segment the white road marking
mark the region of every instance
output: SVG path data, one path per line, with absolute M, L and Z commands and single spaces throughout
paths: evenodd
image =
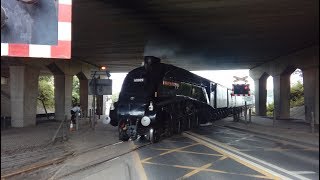
M 292 173 L 299 174 L 316 174 L 316 172 L 310 171 L 291 171 Z

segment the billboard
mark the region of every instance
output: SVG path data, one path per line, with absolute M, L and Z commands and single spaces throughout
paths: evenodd
M 26 57 L 51 58 L 71 59 L 71 26 L 72 4 L 72 0 L 18 0 L 20 1 L 12 0 L 2 0 L 1 3 L 1 56 Z

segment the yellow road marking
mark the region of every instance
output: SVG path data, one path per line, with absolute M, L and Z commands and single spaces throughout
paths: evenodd
M 190 147 L 194 146 L 199 144 L 200 143 L 196 143 L 186 146 L 178 148 L 173 149 L 166 152 L 160 154 L 160 156 L 174 152 L 180 150 Z
M 185 136 L 200 143 L 201 144 L 207 146 L 207 147 L 216 151 L 244 165 L 272 179 L 280 179 L 280 178 L 275 176 L 268 172 L 260 168 L 254 166 L 242 160 L 235 156 L 231 155 L 228 154 L 218 148 L 214 145 L 207 143 L 207 142 L 200 139 L 199 139 L 187 134 L 185 134 Z M 233 149 L 228 147 L 230 146 L 223 145 L 220 146 L 227 148 L 228 149 Z M 220 142 L 219 144 L 221 144 Z
M 195 174 L 196 174 L 202 170 L 206 169 L 212 165 L 210 162 L 209 164 L 207 164 L 196 169 L 195 169 L 187 174 L 186 174 L 182 177 L 178 179 L 185 179 L 190 177 Z
M 173 149 L 170 150 L 157 155 L 152 157 L 146 158 L 142 160 L 141 161 L 141 162 L 145 162 L 148 161 L 153 158 L 167 154 L 181 150 L 186 148 L 194 146 L 199 144 L 200 143 L 195 143 L 190 145 L 189 145 Z
M 137 166 L 135 166 L 137 170 L 140 177 L 138 178 L 142 180 L 147 180 L 147 177 L 144 169 L 142 163 L 141 163 L 139 154 L 135 151 L 134 151 L 133 155 L 134 161 L 136 165 Z
M 245 176 L 258 178 L 265 179 L 274 179 L 266 176 L 260 175 L 248 174 L 236 173 L 224 171 L 212 169 L 204 169 L 200 171 L 210 172 L 226 174 L 239 175 Z M 142 162 L 145 164 L 149 164 L 163 166 L 173 167 L 177 168 L 186 169 L 195 170 L 199 168 L 197 167 L 186 166 L 178 165 L 174 165 L 158 163 L 148 162 Z
M 220 154 L 205 153 L 196 152 L 190 151 L 178 150 L 175 152 L 180 152 L 194 154 L 206 155 L 211 156 L 224 156 Z M 171 149 L 163 148 L 149 148 L 151 149 L 158 150 L 167 151 Z
M 192 171 L 184 175 L 183 177 L 179 178 L 180 179 L 185 179 L 201 171 L 206 169 L 212 165 L 212 163 L 208 163 L 210 164 L 207 164 Z M 224 156 L 220 158 L 216 161 L 215 160 L 215 164 L 216 162 L 221 161 L 227 158 L 228 157 Z
M 178 141 L 166 139 L 162 141 L 165 142 L 175 142 L 182 143 L 191 144 L 195 142 L 188 142 L 182 141 Z
M 221 161 L 228 158 L 227 156 L 222 156 L 222 157 L 217 160 L 217 161 Z

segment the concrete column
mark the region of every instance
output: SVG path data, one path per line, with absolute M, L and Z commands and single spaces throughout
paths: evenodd
M 277 75 L 273 77 L 274 95 L 274 107 L 275 115 L 277 119 L 289 119 L 290 117 L 290 74 L 286 74 L 282 75 Z
M 102 115 L 106 115 L 109 113 L 106 112 L 107 108 L 108 95 L 107 97 L 107 95 L 103 95 L 102 98 L 102 103 L 101 101 L 102 105 Z M 107 79 L 109 78 L 105 75 L 100 75 L 100 78 L 103 79 Z
M 35 69 L 27 66 L 10 66 L 10 91 L 11 99 L 10 97 L 11 105 L 11 123 L 12 127 L 23 127 L 37 124 L 36 123 L 36 111 L 37 107 L 38 87 L 38 78 L 40 73 L 39 69 Z
M 305 118 L 307 122 L 311 122 L 311 112 L 314 112 L 316 125 L 317 124 L 319 124 L 319 67 L 313 67 L 311 68 L 303 69 L 303 76 L 304 94 L 305 114 Z
M 55 92 L 55 118 L 58 120 L 63 120 L 65 115 L 67 115 L 67 118 L 71 118 L 70 109 L 71 111 L 72 105 L 72 84 L 73 76 L 71 75 L 56 75 L 54 76 Z
M 88 115 L 88 88 L 88 80 L 86 79 L 80 79 L 80 101 L 81 107 L 83 111 L 87 111 L 84 113 Z
M 263 77 L 257 80 L 254 80 L 255 88 L 255 111 L 257 115 L 261 116 L 265 116 L 266 114 L 266 102 L 267 94 L 266 83 L 267 78 Z

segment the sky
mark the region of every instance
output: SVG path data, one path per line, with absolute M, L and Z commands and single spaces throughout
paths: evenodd
M 237 70 L 224 70 L 204 71 L 191 71 L 194 73 L 198 75 L 206 78 L 210 80 L 225 86 L 231 88 L 234 80 L 233 76 L 241 77 L 248 76 L 248 84 L 250 84 L 250 89 L 254 91 L 254 83 L 253 79 L 249 76 L 249 69 L 241 69 Z M 112 88 L 113 94 L 119 92 L 120 92 L 123 81 L 127 73 L 111 73 L 111 79 L 113 80 L 113 84 Z M 290 79 L 292 85 L 298 81 L 302 82 L 302 78 L 299 75 L 293 74 Z M 270 76 L 267 80 L 267 90 L 272 90 L 273 88 L 273 78 Z

